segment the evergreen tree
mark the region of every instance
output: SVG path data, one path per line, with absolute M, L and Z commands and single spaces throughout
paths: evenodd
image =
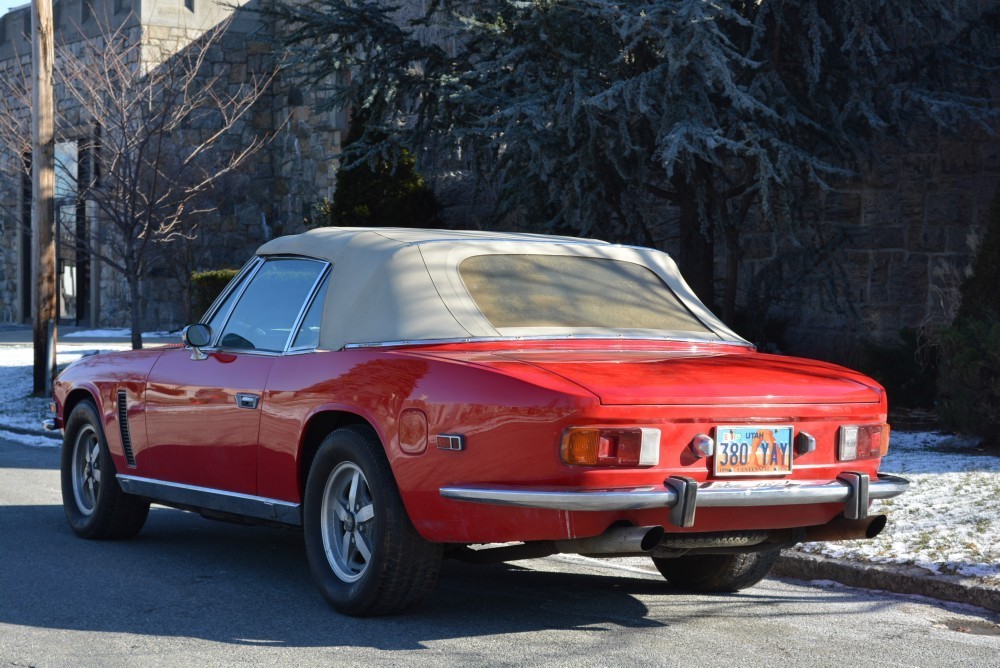
M 800 0 L 633 0 L 437 0 L 400 6 L 374 0 L 315 0 L 279 6 L 276 12 L 292 26 L 292 42 L 317 85 L 333 81 L 329 103 L 362 111 L 372 119 L 354 150 L 373 156 L 400 145 L 419 156 L 456 156 L 497 191 L 499 216 L 519 215 L 541 227 L 651 245 L 651 228 L 667 202 L 681 211 L 681 265 L 686 276 L 706 302 L 713 302 L 715 245 L 721 245 L 728 259 L 727 277 L 735 277 L 740 254 L 739 232 L 748 216 L 761 217 L 794 234 L 796 197 L 851 173 L 884 135 L 905 136 L 911 119 L 928 119 L 943 129 L 956 129 L 962 122 L 989 122 L 988 75 L 997 65 L 998 14 L 973 0 Z M 732 315 L 736 280 L 730 280 L 724 300 L 726 317 Z
M 942 331 L 940 337 L 940 361 L 938 369 L 938 413 L 947 427 L 981 438 L 986 445 L 1000 450 L 1000 269 L 1000 188 L 994 195 L 988 225 L 973 262 L 973 272 L 961 287 L 961 304 L 954 323 Z
M 960 324 L 977 319 L 992 319 L 1000 322 L 1000 187 L 993 196 L 988 224 L 972 264 L 972 272 L 963 283 L 960 290 L 961 301 L 955 324 Z
M 337 173 L 334 199 L 323 203 L 322 213 L 328 225 L 351 227 L 408 227 L 433 228 L 442 226 L 441 212 L 442 208 L 437 198 L 416 169 L 413 154 L 401 148 L 390 160 L 381 155 L 365 157 L 353 164 L 347 162 Z M 352 155 L 351 144 L 362 135 L 365 123 L 361 117 L 354 117 L 348 139 L 346 156 Z

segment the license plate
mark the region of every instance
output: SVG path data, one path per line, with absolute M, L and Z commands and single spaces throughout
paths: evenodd
M 716 476 L 770 476 L 791 474 L 792 468 L 792 440 L 793 428 L 789 426 L 720 426 L 716 428 L 716 445 L 714 457 L 714 472 Z

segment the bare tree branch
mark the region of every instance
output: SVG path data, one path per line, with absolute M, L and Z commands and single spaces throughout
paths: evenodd
M 80 163 L 87 161 L 86 178 L 76 181 L 77 197 L 96 212 L 99 233 L 95 239 L 77 239 L 78 248 L 123 275 L 129 291 L 133 348 L 141 347 L 140 280 L 173 244 L 197 238 L 197 220 L 216 208 L 207 196 L 222 180 L 240 171 L 280 128 L 245 139 L 241 137 L 250 115 L 269 89 L 279 66 L 248 74 L 245 81 L 235 86 L 212 68 L 212 57 L 220 51 L 222 38 L 231 27 L 231 16 L 179 51 L 154 64 L 143 55 L 149 37 L 133 20 L 114 25 L 103 22 L 98 37 L 65 40 L 57 53 L 56 83 L 79 110 L 72 127 L 66 117 L 60 118 L 59 137 L 78 141 Z M 24 72 L 0 72 L 0 167 L 7 178 L 26 168 L 24 157 L 30 155 L 30 132 L 26 132 L 30 95 L 29 79 Z M 76 237 L 75 230 L 65 229 L 64 237 Z

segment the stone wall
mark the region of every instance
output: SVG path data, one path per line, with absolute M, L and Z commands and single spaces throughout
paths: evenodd
M 239 173 L 226 178 L 216 190 L 215 212 L 197 219 L 198 238 L 172 246 L 170 253 L 190 271 L 241 266 L 260 244 L 276 236 L 303 231 L 323 197 L 332 197 L 341 138 L 346 131 L 346 116 L 341 112 L 313 112 L 319 101 L 296 85 L 290 73 L 276 68 L 277 45 L 273 25 L 260 19 L 252 2 L 238 11 L 205 62 L 207 71 L 234 90 L 251 79 L 273 77 L 267 93 L 236 131 L 227 136 L 227 150 L 237 150 L 265 133 L 270 140 Z M 177 283 L 156 269 L 144 284 L 143 291 L 149 327 L 170 328 L 186 324 L 191 317 L 177 298 Z M 153 67 L 175 48 L 181 48 L 198 36 L 191 27 L 181 27 L 161 13 L 143 21 L 143 37 L 148 66 Z M 104 309 L 108 318 L 116 317 L 112 309 Z
M 0 91 L 0 159 L 0 323 L 19 321 L 31 305 L 22 304 L 21 275 L 23 218 L 21 192 L 25 176 L 22 155 L 25 149 L 30 150 L 31 135 L 29 110 L 23 100 L 9 95 Z M 14 23 L 8 13 L 6 21 L 0 21 L 0 79 L 5 84 L 21 78 L 30 68 L 30 59 L 24 48 L 27 43 L 15 31 L 16 23 L 23 25 L 23 20 Z M 8 141 L 1 141 L 4 136 L 8 137 Z
M 740 285 L 741 305 L 749 311 L 748 318 L 771 317 L 783 332 L 785 350 L 852 363 L 858 362 L 860 345 L 866 341 L 893 343 L 902 328 L 931 329 L 949 323 L 959 303 L 958 287 L 967 273 L 986 223 L 992 197 L 1000 186 L 1000 139 L 981 130 L 969 130 L 962 136 L 947 136 L 925 126 L 912 132 L 909 146 L 886 145 L 879 148 L 879 160 L 859 179 L 837 185 L 833 190 L 814 192 L 814 205 L 803 214 L 819 227 L 821 237 L 802 229 L 804 245 L 820 248 L 820 252 L 806 252 L 790 243 L 779 243 L 769 226 L 759 226 L 744 237 Z M 761 287 L 762 277 L 781 266 L 784 284 Z

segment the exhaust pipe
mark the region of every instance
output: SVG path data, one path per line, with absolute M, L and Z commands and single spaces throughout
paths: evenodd
M 470 563 L 485 564 L 543 557 L 558 553 L 571 553 L 593 555 L 636 555 L 652 551 L 660 542 L 664 535 L 664 528 L 660 526 L 649 526 L 645 527 L 615 527 L 598 536 L 586 538 L 551 541 L 537 541 L 493 548 L 475 549 L 464 547 L 452 550 L 446 553 L 447 557 Z
M 601 535 L 587 538 L 553 541 L 556 552 L 593 555 L 604 554 L 639 554 L 652 551 L 661 541 L 665 532 L 663 526 L 649 526 L 645 527 L 623 527 L 613 528 Z
M 850 520 L 841 516 L 824 525 L 804 528 L 805 536 L 802 542 L 851 540 L 856 539 L 871 539 L 880 534 L 887 524 L 887 515 L 875 515 L 859 520 Z

